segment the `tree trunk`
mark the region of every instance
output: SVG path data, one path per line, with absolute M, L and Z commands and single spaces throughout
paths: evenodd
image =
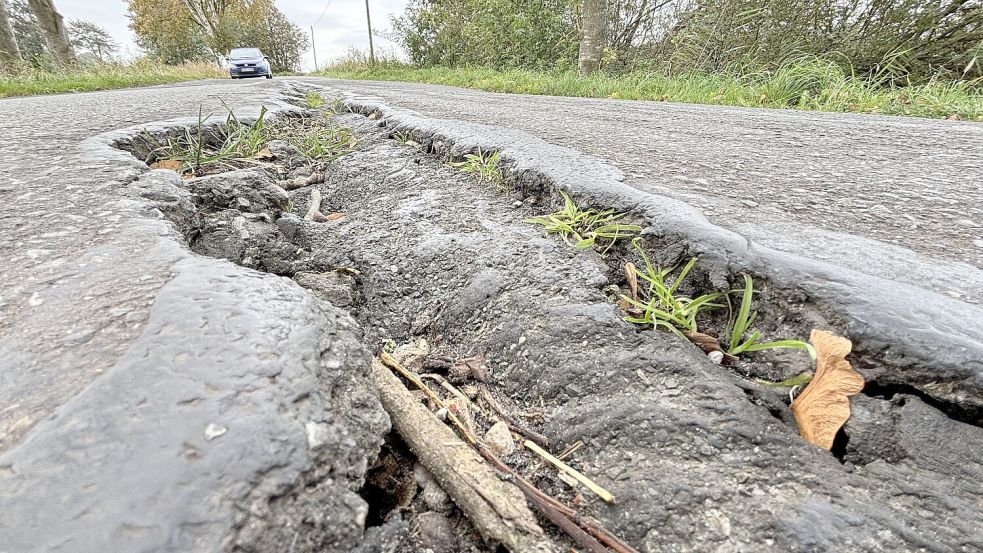
M 582 76 L 591 74 L 600 68 L 605 42 L 607 0 L 583 0 L 581 6 L 581 32 L 579 54 L 579 72 Z
M 47 46 L 56 63 L 61 66 L 72 66 L 77 65 L 77 59 L 74 51 L 68 39 L 67 33 L 62 16 L 57 11 L 52 0 L 28 0 L 28 4 L 34 13 L 45 36 Z
M 7 8 L 5 4 L 4 0 L 0 0 L 0 62 L 8 63 L 19 61 L 21 57 L 20 53 L 7 12 Z

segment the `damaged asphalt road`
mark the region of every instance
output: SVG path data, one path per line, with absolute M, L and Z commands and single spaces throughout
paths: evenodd
M 634 101 L 503 94 L 426 84 L 305 79 L 355 95 L 372 96 L 386 103 L 430 117 L 453 119 L 520 130 L 553 144 L 570 147 L 599 158 L 619 168 L 631 186 L 687 202 L 717 223 L 765 246 L 920 285 L 931 285 L 944 294 L 979 303 L 983 299 L 966 278 L 974 273 L 964 265 L 983 268 L 983 202 L 978 201 L 983 174 L 983 126 L 929 119 Z M 940 265 L 934 259 L 955 262 Z
M 249 204 L 270 219 L 225 213 L 246 220 L 248 232 L 214 235 L 203 254 L 232 258 L 238 266 L 193 254 L 168 220 L 214 222 L 208 204 L 187 196 L 179 179 L 160 171 L 149 173 L 131 155 L 108 148 L 110 136 L 79 146 L 81 137 L 197 111 L 197 103 L 277 106 L 267 85 L 214 84 L 6 101 L 17 140 L 3 172 L 5 255 L 1 312 L 0 497 L 18 508 L 0 512 L 0 550 L 276 550 L 381 550 L 398 525 L 375 528 L 361 541 L 369 506 L 355 493 L 389 426 L 364 378 L 371 352 L 385 340 L 438 335 L 457 353 L 485 352 L 492 358 L 496 389 L 518 406 L 542 406 L 542 431 L 558 444 L 587 443 L 578 460 L 620 498 L 614 508 L 590 502 L 587 509 L 642 551 L 857 551 L 900 550 L 967 551 L 983 547 L 977 514 L 983 509 L 978 454 L 983 445 L 978 419 L 949 416 L 935 405 L 979 400 L 980 373 L 953 374 L 942 391 L 933 390 L 922 367 L 894 380 L 876 375 L 898 366 L 866 367 L 886 388 L 855 400 L 850 440 L 839 459 L 802 442 L 781 410 L 780 397 L 716 366 L 670 335 L 636 332 L 619 319 L 602 292 L 610 271 L 596 255 L 578 253 L 518 221 L 532 208 L 519 199 L 505 197 L 388 138 L 386 130 L 355 114 L 344 120 L 364 137 L 359 150 L 335 162 L 322 188 L 326 210 L 347 213 L 338 224 L 280 223 L 288 203 L 251 195 Z M 292 266 L 257 265 L 246 244 L 227 250 L 228 240 L 248 240 L 253 235 L 304 247 L 315 261 L 296 267 L 309 273 L 343 265 L 364 272 L 352 294 L 308 293 L 286 278 L 258 273 L 247 266 L 290 275 Z M 793 322 L 839 326 L 864 338 L 864 329 L 845 324 L 824 307 L 802 311 Z M 425 121 L 417 127 L 437 150 L 452 148 L 460 129 L 434 136 L 441 122 Z M 950 298 L 976 320 L 961 321 L 965 340 L 980 339 L 978 309 Z M 64 109 L 60 125 L 39 131 L 29 119 L 49 117 Z M 265 187 L 255 175 L 229 185 L 253 191 Z M 296 212 L 303 212 L 308 190 L 291 192 Z M 772 277 L 779 297 L 786 290 L 779 266 Z M 967 267 L 960 278 L 979 283 L 978 270 Z M 350 313 L 314 298 L 335 298 Z M 793 278 L 811 267 L 807 264 L 788 268 Z M 318 292 L 318 278 L 297 281 Z M 848 289 L 858 281 L 851 276 L 837 284 Z M 420 123 L 404 113 L 401 124 Z M 572 171 L 584 160 L 570 157 Z

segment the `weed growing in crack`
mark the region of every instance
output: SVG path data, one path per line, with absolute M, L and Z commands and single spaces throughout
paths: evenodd
M 340 127 L 327 125 L 319 125 L 304 129 L 298 129 L 294 132 L 286 135 L 287 141 L 308 159 L 319 161 L 330 161 L 342 156 L 354 150 L 357 145 L 357 138 L 346 129 Z
M 565 192 L 559 191 L 564 201 L 564 208 L 547 216 L 524 219 L 526 223 L 542 225 L 548 234 L 559 234 L 563 240 L 579 249 L 586 249 L 607 241 L 606 248 L 600 253 L 604 254 L 619 240 L 632 238 L 642 227 L 618 222 L 626 215 L 609 210 L 600 211 L 592 209 L 581 210 Z
M 251 124 L 242 123 L 230 108 L 226 104 L 227 114 L 226 122 L 223 128 L 225 138 L 219 151 L 230 153 L 230 157 L 242 159 L 253 157 L 264 147 L 268 140 L 268 135 L 265 120 L 267 109 L 263 106 L 257 119 Z
M 725 306 L 714 302 L 726 294 L 719 292 L 705 294 L 695 298 L 678 295 L 678 288 L 696 263 L 695 257 L 687 263 L 675 278 L 670 281 L 668 277 L 676 268 L 656 270 L 636 239 L 632 240 L 632 246 L 640 255 L 644 262 L 644 271 L 639 271 L 631 264 L 626 266 L 629 282 L 636 283 L 638 278 L 646 285 L 639 289 L 636 284 L 632 284 L 632 297 L 622 295 L 621 299 L 628 308 L 625 320 L 632 323 L 665 328 L 680 336 L 684 336 L 683 331 L 698 332 L 697 317 L 702 311 Z
M 419 143 L 414 140 L 412 134 L 408 132 L 404 131 L 395 131 L 392 135 L 393 139 L 404 144 L 409 145 L 414 147 L 419 146 Z
M 808 351 L 811 357 L 815 358 L 815 349 L 809 343 L 799 340 L 782 340 L 760 343 L 760 332 L 751 328 L 757 317 L 757 312 L 751 310 L 754 291 L 752 278 L 744 274 L 745 288 L 741 290 L 742 298 L 738 312 L 728 330 L 729 338 L 727 346 L 727 353 L 736 356 L 746 352 L 760 351 L 769 349 L 786 348 L 800 349 Z M 728 293 L 728 306 L 730 302 Z
M 479 149 L 476 154 L 470 153 L 465 155 L 463 161 L 457 162 L 450 162 L 451 166 L 456 168 L 465 173 L 474 175 L 481 181 L 488 182 L 492 184 L 497 188 L 501 190 L 507 190 L 504 177 L 499 167 L 500 156 L 500 152 L 496 151 L 491 153 L 485 152 Z
M 181 162 L 181 172 L 191 171 L 197 173 L 205 166 L 226 161 L 247 159 L 257 154 L 265 145 L 268 133 L 265 121 L 267 109 L 262 107 L 256 120 L 251 123 L 243 123 L 226 104 L 226 122 L 217 129 L 218 138 L 222 140 L 217 147 L 209 146 L 209 139 L 214 137 L 213 133 L 206 136 L 204 127 L 212 115 L 204 116 L 200 107 L 196 126 L 185 129 L 184 134 L 178 137 L 168 137 L 164 145 L 145 134 L 148 143 L 156 146 L 151 151 L 151 158 Z
M 691 298 L 677 294 L 679 286 L 696 264 L 696 258 L 690 259 L 674 279 L 668 278 L 676 269 L 656 269 L 636 238 L 631 245 L 644 261 L 644 268 L 641 272 L 631 263 L 626 264 L 625 269 L 631 295 L 620 295 L 619 305 L 625 314 L 625 321 L 655 328 L 662 327 L 703 347 L 702 341 L 711 341 L 715 352 L 721 350 L 733 359 L 744 353 L 783 348 L 801 349 L 807 351 L 814 360 L 817 353 L 812 345 L 804 341 L 791 339 L 768 342 L 759 342 L 760 332 L 752 329 L 758 313 L 752 310 L 754 289 L 752 277 L 743 274 L 745 285 L 743 289 L 724 292 L 714 292 Z M 733 312 L 730 296 L 738 292 L 742 294 L 741 304 L 727 331 L 729 338 L 724 346 L 718 345 L 716 338 L 700 333 L 697 316 L 704 311 L 725 306 L 715 302 L 722 298 L 726 300 L 728 309 Z
M 304 101 L 307 107 L 311 109 L 318 109 L 324 106 L 326 102 L 320 93 L 316 91 L 312 91 L 305 94 Z

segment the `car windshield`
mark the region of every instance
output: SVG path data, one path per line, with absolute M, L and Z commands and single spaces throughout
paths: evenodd
M 231 59 L 235 59 L 256 58 L 262 57 L 262 54 L 259 49 L 255 48 L 236 48 L 231 51 L 230 56 Z

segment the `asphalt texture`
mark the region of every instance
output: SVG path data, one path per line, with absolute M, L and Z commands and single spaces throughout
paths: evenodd
M 702 211 L 715 224 L 734 231 L 762 245 L 888 278 L 930 287 L 939 292 L 968 302 L 981 303 L 979 270 L 983 262 L 983 124 L 896 117 L 615 100 L 501 94 L 434 85 L 320 79 L 321 83 L 352 93 L 375 96 L 394 107 L 416 111 L 425 116 L 461 120 L 525 131 L 550 143 L 570 147 L 603 160 L 620 169 L 631 186 L 684 201 Z
M 204 83 L 147 89 L 1 101 L 0 116 L 6 122 L 0 195 L 3 218 L 0 319 L 0 552 L 163 551 L 270 551 L 291 542 L 301 551 L 350 550 L 361 540 L 367 506 L 355 492 L 390 423 L 366 381 L 371 353 L 361 344 L 360 329 L 344 311 L 318 301 L 290 280 L 192 254 L 173 226 L 149 202 L 190 203 L 175 172 L 154 171 L 112 143 L 162 127 L 148 123 L 185 114 L 182 126 L 196 123 L 199 106 L 224 121 L 223 102 L 256 116 L 261 104 L 280 110 L 268 82 Z M 303 536 L 296 527 L 307 520 Z
M 235 81 L 208 81 L 181 85 L 67 95 L 7 99 L 0 101 L 0 118 L 5 122 L 0 173 L 0 204 L 3 214 L 0 277 L 4 283 L 0 296 L 0 364 L 0 452 L 16 444 L 33 425 L 42 420 L 113 366 L 142 331 L 157 291 L 169 276 L 168 262 L 120 233 L 124 220 L 110 205 L 119 200 L 120 188 L 135 175 L 122 173 L 114 160 L 92 159 L 82 153 L 81 141 L 101 133 L 148 122 L 197 115 L 199 106 L 222 117 L 222 104 L 260 103 L 269 95 L 264 80 Z
M 283 81 L 213 81 L 129 90 L 0 100 L 0 118 L 5 122 L 0 171 L 0 259 L 0 499 L 20 506 L 0 517 L 0 550 L 91 550 L 125 539 L 145 550 L 216 549 L 215 536 L 227 535 L 231 519 L 244 528 L 247 507 L 233 508 L 218 500 L 229 479 L 249 481 L 252 485 L 229 494 L 232 502 L 244 503 L 263 480 L 288 481 L 311 466 L 302 454 L 303 431 L 264 450 L 264 438 L 317 420 L 318 407 L 277 410 L 297 390 L 312 386 L 307 351 L 358 349 L 342 313 L 313 307 L 300 290 L 219 262 L 201 261 L 182 249 L 164 221 L 142 221 L 140 203 L 120 197 L 143 170 L 126 153 L 114 158 L 85 141 L 101 133 L 204 112 L 222 116 L 223 102 L 236 106 L 266 104 Z M 978 304 L 983 262 L 983 125 L 955 122 L 634 102 L 502 95 L 422 85 L 303 79 L 356 95 L 372 95 L 399 109 L 513 129 L 598 157 L 622 172 L 626 186 L 678 199 L 700 210 L 714 224 L 770 248 L 898 283 L 899 296 L 919 286 L 947 295 L 956 305 Z M 179 462 L 158 460 L 163 444 L 180 445 L 181 464 L 204 453 L 207 462 L 186 473 Z M 282 389 L 271 385 L 281 364 L 297 368 Z M 243 412 L 261 415 L 258 432 L 234 423 Z M 969 322 L 968 339 L 981 343 L 978 318 Z M 287 316 L 315 330 L 295 335 Z M 55 526 L 50 542 L 30 539 Z M 222 471 L 246 459 L 249 463 L 233 474 Z M 163 393 L 175 385 L 198 394 Z M 325 345 L 316 337 L 327 333 L 339 344 Z M 187 374 L 173 368 L 193 359 Z M 162 523 L 154 509 L 174 514 Z M 254 360 L 257 374 L 240 371 Z M 287 352 L 272 363 L 268 351 Z M 248 347 L 224 347 L 246 338 Z M 249 303 L 230 300 L 236 296 L 254 297 Z M 85 502 L 94 485 L 102 492 Z M 112 504 L 91 503 L 109 497 L 117 498 Z M 113 540 L 97 532 L 110 527 Z

